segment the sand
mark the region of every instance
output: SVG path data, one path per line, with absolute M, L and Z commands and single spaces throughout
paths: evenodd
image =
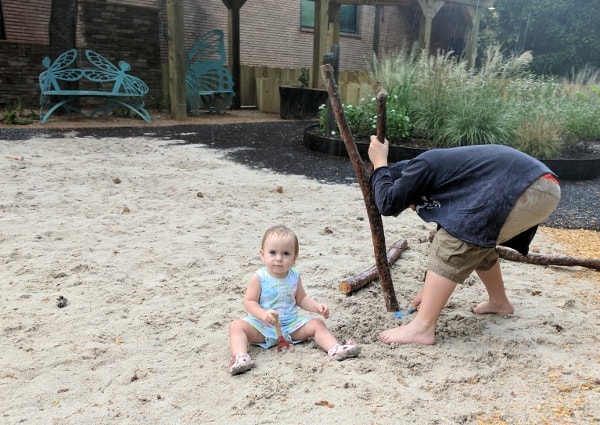
M 386 308 L 378 281 L 347 297 L 338 288 L 340 281 L 373 266 L 373 249 L 365 206 L 359 186 L 323 184 L 305 178 L 252 169 L 224 158 L 227 152 L 152 138 L 82 138 L 74 131 L 65 138 L 37 138 L 16 142 L 1 141 L 0 234 L 1 335 L 0 340 L 0 423 L 63 424 L 458 424 L 555 424 L 600 422 L 600 284 L 599 273 L 577 267 L 552 267 L 502 261 L 508 293 L 517 309 L 513 316 L 474 316 L 469 308 L 485 298 L 485 290 L 474 274 L 456 290 L 440 318 L 434 346 L 387 346 L 376 339 L 379 331 L 411 319 L 396 319 Z M 271 225 L 284 223 L 296 231 L 300 241 L 299 266 L 307 293 L 330 306 L 331 317 L 325 322 L 338 339 L 353 338 L 363 347 L 360 357 L 342 362 L 331 361 L 312 341 L 283 352 L 250 347 L 257 368 L 235 378 L 228 374 L 228 322 L 245 315 L 241 299 L 250 274 L 261 265 L 258 250 L 263 231 Z M 407 308 L 422 281 L 430 228 L 409 210 L 397 218 L 384 218 L 388 246 L 403 237 L 410 245 L 391 270 L 399 304 Z M 568 253 L 569 246 L 547 235 L 542 227 L 532 246 L 536 252 L 557 255 Z M 66 306 L 58 308 L 57 297 L 67 298 Z

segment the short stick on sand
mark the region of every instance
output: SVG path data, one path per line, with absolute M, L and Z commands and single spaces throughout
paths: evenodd
M 375 265 L 372 267 L 348 279 L 341 281 L 338 288 L 345 294 L 349 294 L 358 290 L 366 286 L 378 278 L 378 273 Z M 405 239 L 400 239 L 395 242 L 387 253 L 387 260 L 389 265 L 392 265 L 400 256 L 403 251 L 409 246 Z
M 387 259 L 385 241 L 382 218 L 377 209 L 369 181 L 369 176 L 347 123 L 338 91 L 338 87 L 333 74 L 333 67 L 328 64 L 321 67 L 322 73 L 328 93 L 331 105 L 347 152 L 357 176 L 357 180 L 361 188 L 370 225 L 375 256 L 375 262 L 387 310 L 391 312 L 400 310 L 398 304 L 394 289 L 389 266 Z M 385 101 L 381 102 L 385 105 Z

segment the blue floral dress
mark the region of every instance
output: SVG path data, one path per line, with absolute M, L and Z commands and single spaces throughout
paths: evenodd
M 279 315 L 279 320 L 283 335 L 286 340 L 294 344 L 300 342 L 292 339 L 290 335 L 308 322 L 311 318 L 298 315 L 298 308 L 295 298 L 300 275 L 299 271 L 296 267 L 292 267 L 285 278 L 279 279 L 271 276 L 267 271 L 265 266 L 256 271 L 261 287 L 261 292 L 259 300 L 260 306 L 265 309 L 278 311 Z M 278 339 L 275 326 L 258 319 L 253 316 L 249 315 L 245 320 L 260 332 L 265 338 L 265 343 L 255 343 L 264 348 L 268 348 L 277 345 Z

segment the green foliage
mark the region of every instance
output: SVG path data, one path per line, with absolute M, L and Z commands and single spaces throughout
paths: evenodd
M 506 144 L 512 136 L 514 124 L 511 120 L 508 105 L 503 98 L 507 78 L 523 73 L 530 59 L 527 54 L 507 59 L 503 58 L 498 48 L 489 48 L 486 59 L 479 70 L 468 69 L 466 62 L 457 60 L 448 53 L 430 57 L 422 56 L 415 61 L 414 88 L 412 101 L 413 109 L 410 114 L 414 124 L 414 137 L 431 141 L 434 146 L 445 147 L 491 143 Z
M 515 0 L 496 0 L 494 13 L 484 21 L 489 31 L 484 27 L 483 33 L 493 33 L 495 38 L 504 48 L 516 53 L 532 51 L 534 58 L 531 67 L 532 71 L 538 75 L 551 75 L 564 76 L 573 68 L 582 69 L 586 66 L 600 67 L 600 39 L 598 35 L 598 23 L 600 19 L 600 8 L 597 0 L 537 0 L 533 1 Z
M 533 56 L 527 52 L 517 56 L 504 57 L 496 46 L 486 49 L 486 55 L 479 68 L 472 69 L 449 53 L 432 56 L 410 53 L 375 61 L 374 80 L 381 82 L 388 92 L 386 135 L 391 144 L 417 144 L 427 147 L 447 147 L 493 143 L 509 145 L 542 159 L 554 159 L 575 150 L 585 150 L 591 142 L 600 140 L 600 120 L 597 115 L 600 110 L 600 73 L 587 68 L 562 81 L 554 78 L 538 77 L 528 71 Z M 353 136 L 359 140 L 367 140 L 370 135 L 376 133 L 377 115 L 375 99 L 361 100 L 360 105 L 344 105 L 344 113 Z M 326 127 L 327 110 L 324 106 L 320 111 L 321 129 Z
M 488 96 L 486 90 L 478 92 L 465 91 L 460 97 L 456 98 L 452 104 L 447 118 L 434 136 L 436 141 L 443 146 L 456 146 L 486 144 L 506 144 L 510 141 L 512 134 L 511 124 L 503 110 L 505 105 L 497 96 Z
M 3 115 L 2 120 L 5 124 L 14 125 L 24 125 L 31 124 L 39 119 L 39 115 L 38 115 L 31 110 L 28 116 L 26 116 L 23 111 L 24 107 L 20 99 L 19 99 L 16 104 L 6 108 L 4 116 Z
M 301 84 L 301 87 L 304 88 L 308 87 L 310 79 L 309 76 L 309 70 L 307 69 L 302 69 L 298 78 L 298 80 Z
M 543 111 L 539 111 L 522 115 L 517 125 L 515 132 L 515 137 L 511 143 L 512 147 L 527 153 L 537 158 L 544 159 L 558 159 L 561 155 L 561 147 L 560 136 L 553 116 Z
M 600 139 L 600 104 L 584 100 L 576 103 L 575 102 L 565 105 L 563 121 L 564 133 L 567 139 L 571 141 L 571 149 L 574 144 L 582 144 L 584 152 L 589 148 L 590 143 Z
M 344 113 L 346 120 L 354 138 L 361 140 L 367 140 L 369 136 L 376 133 L 377 127 L 377 107 L 375 97 L 367 100 L 362 100 L 360 104 L 356 106 L 349 104 L 343 105 Z M 397 95 L 390 96 L 388 92 L 386 109 L 387 139 L 393 144 L 398 144 L 405 140 L 411 134 L 411 125 L 410 120 L 406 113 L 408 107 L 402 103 Z M 319 111 L 319 115 L 320 129 L 324 132 L 327 126 L 327 108 L 323 104 Z
M 374 67 L 378 70 L 372 75 L 387 90 L 386 117 L 386 138 L 393 144 L 398 144 L 407 139 L 412 134 L 412 124 L 408 115 L 410 102 L 410 92 L 414 70 L 410 65 L 410 58 L 399 55 L 379 63 L 374 57 Z M 370 135 L 375 133 L 377 128 L 377 107 L 375 97 L 367 100 L 362 99 L 359 105 L 343 105 L 345 116 L 354 138 L 359 139 L 368 139 Z M 323 104 L 319 112 L 320 127 L 323 132 L 327 126 L 327 109 Z

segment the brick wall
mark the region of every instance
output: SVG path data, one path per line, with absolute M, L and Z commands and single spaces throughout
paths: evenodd
M 131 68 L 130 74 L 140 78 L 146 82 L 150 89 L 149 96 L 146 100 L 147 105 L 159 101 L 161 96 L 161 58 L 159 44 L 159 18 L 158 9 L 119 3 L 106 3 L 95 1 L 85 1 L 79 0 L 79 28 L 82 38 L 81 45 L 96 51 L 104 56 L 116 65 L 121 59 L 130 64 Z
M 300 24 L 301 0 L 290 0 L 283 2 L 279 0 L 252 0 L 246 2 L 240 11 L 241 65 L 247 65 L 292 68 L 306 68 L 312 66 L 313 43 L 314 38 L 312 30 L 301 29 Z M 359 7 L 360 26 L 359 33 L 355 35 L 340 35 L 340 69 L 357 71 L 367 69 L 372 57 L 373 40 L 375 24 L 375 7 L 364 5 Z M 204 0 L 200 3 L 194 0 L 184 1 L 186 44 L 192 43 L 198 35 L 215 28 L 223 30 L 227 36 L 227 10 L 221 0 Z M 403 9 L 395 6 L 384 7 L 384 18 L 381 24 L 380 46 L 385 53 L 397 51 L 406 44 L 410 45 L 416 38 L 414 31 L 415 26 Z
M 78 0 L 78 33 L 77 46 L 81 52 L 86 48 L 94 49 L 116 65 L 122 59 L 131 65 L 130 73 L 144 80 L 151 90 L 145 102 L 150 106 L 160 101 L 162 94 L 161 57 L 159 43 L 159 11 L 155 0 L 140 0 L 130 3 L 87 0 Z M 51 0 L 3 0 L 2 5 L 4 14 L 7 40 L 0 40 L 0 107 L 12 106 L 18 100 L 30 108 L 39 108 L 39 91 L 38 76 L 44 70 L 42 59 L 48 55 L 48 25 Z M 31 18 L 24 19 L 22 10 L 27 10 Z M 139 5 L 142 3 L 153 4 L 153 7 Z M 21 3 L 22 8 L 17 7 Z
M 29 108 L 36 110 L 39 108 L 39 91 L 38 74 L 44 70 L 41 62 L 42 58 L 47 54 L 47 46 L 36 44 L 20 44 L 0 42 L 0 107 L 12 107 L 19 101 Z
M 122 59 L 132 66 L 132 74 L 144 80 L 150 88 L 149 106 L 161 100 L 162 70 L 168 62 L 166 0 L 79 0 L 77 48 L 91 48 L 115 63 Z M 43 71 L 41 60 L 47 55 L 48 29 L 51 0 L 2 0 L 7 39 L 0 42 L 0 107 L 9 105 L 19 98 L 27 105 L 39 105 L 38 74 Z M 249 0 L 241 9 L 240 42 L 241 65 L 299 69 L 312 67 L 313 32 L 300 29 L 300 0 Z M 360 9 L 360 32 L 351 36 L 342 35 L 340 42 L 340 70 L 366 70 L 372 57 L 375 11 L 375 7 L 363 5 Z M 184 0 L 184 30 L 186 49 L 202 34 L 216 28 L 228 33 L 228 12 L 222 0 Z M 381 27 L 380 47 L 383 52 L 394 52 L 415 39 L 415 25 L 400 7 L 385 7 Z

